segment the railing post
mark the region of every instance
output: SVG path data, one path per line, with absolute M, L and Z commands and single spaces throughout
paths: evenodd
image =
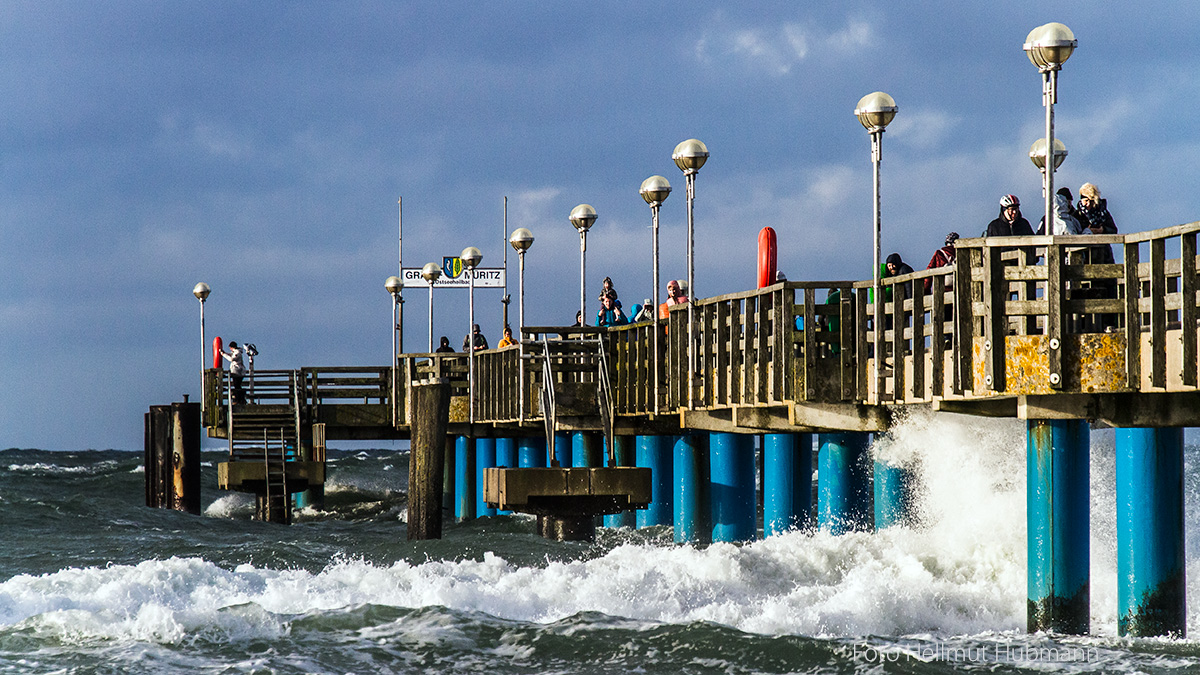
M 1065 325 L 1065 302 L 1067 298 L 1067 290 L 1063 272 L 1063 248 L 1056 244 L 1050 244 L 1046 250 L 1047 279 L 1044 297 L 1047 303 L 1046 332 L 1048 342 L 1049 380 L 1052 388 L 1060 390 L 1063 386 L 1063 360 Z
M 1134 391 L 1141 389 L 1141 359 L 1140 355 L 1142 346 L 1140 301 L 1141 291 L 1141 283 L 1139 273 L 1140 251 L 1138 242 L 1126 242 L 1124 246 L 1125 321 L 1126 333 L 1126 365 L 1127 385 Z
M 1197 384 L 1197 317 L 1196 232 L 1181 234 L 1181 276 L 1180 280 L 1181 304 L 1180 314 L 1182 350 L 1182 385 L 1193 387 Z
M 1005 355 L 1005 340 L 1008 330 L 1008 325 L 1005 307 L 1008 296 L 1008 286 L 1004 278 L 1004 270 L 1000 248 L 985 245 L 982 251 L 984 271 L 985 269 L 983 295 L 986 304 L 984 334 L 985 384 L 989 390 L 998 392 L 1006 390 Z M 1047 297 L 1050 292 L 1048 283 Z
M 1165 302 L 1167 291 L 1165 269 L 1165 241 L 1160 238 L 1150 240 L 1150 295 L 1151 359 L 1151 386 L 1157 388 L 1166 388 L 1166 334 L 1167 322 Z
M 954 364 L 952 390 L 956 394 L 963 394 L 974 390 L 973 359 L 973 348 L 974 314 L 972 290 L 971 265 L 973 254 L 976 249 L 964 249 L 956 252 L 952 306 L 954 320 L 953 335 L 953 360 Z

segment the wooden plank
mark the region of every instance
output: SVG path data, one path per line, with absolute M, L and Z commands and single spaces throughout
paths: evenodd
M 955 262 L 953 305 L 954 326 L 953 343 L 953 361 L 956 366 L 952 376 L 952 391 L 956 394 L 964 394 L 973 391 L 973 342 L 974 316 L 970 310 L 974 292 L 971 276 L 972 259 L 979 255 L 979 249 L 964 249 L 959 241 Z
M 865 364 L 865 350 L 859 351 L 856 344 L 857 334 L 865 332 L 865 324 L 856 320 L 855 298 L 851 289 L 843 286 L 839 291 L 839 300 L 837 307 L 839 314 L 839 360 L 841 399 L 848 402 L 865 396 L 865 390 L 859 390 L 859 378 L 858 371 L 862 366 L 857 364 Z
M 947 331 L 945 316 L 946 305 L 945 298 L 946 293 L 944 280 L 939 276 L 933 283 L 932 306 L 930 311 L 931 325 L 930 339 L 931 355 L 930 392 L 931 396 L 943 396 L 945 392 L 944 362 Z
M 1167 320 L 1165 304 L 1167 289 L 1164 264 L 1165 258 L 1165 240 L 1160 238 L 1150 240 L 1150 295 L 1151 305 L 1150 316 L 1151 338 L 1151 387 L 1164 388 L 1166 384 L 1166 332 Z
M 1048 368 L 1051 388 L 1061 389 L 1063 385 L 1063 341 L 1065 330 L 1064 300 L 1066 299 L 1067 291 L 1062 273 L 1063 247 L 1058 245 L 1050 245 L 1046 250 L 1047 281 L 1044 295 L 1047 301 L 1046 332 L 1048 343 Z
M 730 341 L 728 357 L 729 372 L 728 391 L 727 401 L 731 404 L 739 404 L 742 400 L 742 385 L 744 378 L 742 373 L 743 363 L 742 355 L 744 342 L 743 337 L 744 329 L 741 308 L 742 300 L 731 300 L 728 305 L 729 309 Z
M 904 335 L 906 325 L 904 308 L 906 284 L 896 283 L 891 286 L 893 293 L 891 303 L 890 313 L 892 320 L 891 348 L 892 368 L 892 401 L 901 402 L 905 399 L 905 356 L 908 349 Z
M 794 328 L 791 318 L 792 301 L 790 297 L 794 292 L 781 289 L 771 293 L 773 300 L 773 369 L 771 401 L 776 402 L 784 401 L 788 398 L 785 389 L 790 378 L 785 377 L 787 364 L 791 362 L 791 358 Z
M 1196 232 L 1191 232 L 1181 236 L 1180 306 L 1182 373 L 1182 382 L 1184 386 L 1195 387 L 1197 383 L 1197 311 L 1196 297 L 1197 287 L 1196 264 Z
M 867 318 L 869 307 L 867 289 L 857 288 L 855 294 L 856 319 L 855 324 L 857 328 L 856 342 L 858 381 L 857 400 L 866 401 L 870 400 L 869 383 L 870 374 L 867 366 L 868 352 L 868 343 Z
M 756 349 L 756 392 L 754 402 L 759 403 L 765 403 L 768 399 L 768 394 L 770 370 L 770 324 L 771 296 L 762 294 L 759 298 L 756 320 L 757 324 L 756 337 L 757 342 Z
M 911 328 L 913 373 L 910 384 L 911 398 L 919 400 L 925 400 L 925 366 L 927 350 L 925 346 L 926 330 L 927 325 L 925 321 L 925 296 L 922 288 L 914 284 L 912 300 L 912 330 Z
M 1008 330 L 1008 323 L 1005 307 L 1008 297 L 1008 282 L 1005 280 L 1003 262 L 1000 257 L 1000 250 L 993 247 L 986 247 L 982 250 L 983 258 L 983 266 L 987 273 L 984 277 L 982 295 L 985 302 L 984 327 L 984 366 L 985 384 L 989 390 L 999 392 L 1005 390 L 1005 340 Z
M 745 298 L 746 311 L 744 316 L 745 326 L 743 369 L 743 388 L 741 402 L 743 404 L 753 403 L 757 400 L 755 394 L 757 390 L 758 371 L 757 346 L 757 308 L 760 300 L 759 296 Z
M 821 356 L 817 345 L 815 301 L 816 289 L 803 289 L 803 308 L 804 326 L 801 341 L 801 357 L 803 361 L 803 379 L 800 384 L 801 388 L 792 399 L 797 400 L 814 400 L 816 396 L 818 360 Z
M 728 394 L 730 342 L 734 339 L 729 323 L 729 307 L 732 302 L 717 302 L 715 323 L 717 336 L 715 342 L 716 349 L 714 366 L 716 379 L 713 398 L 715 404 L 726 405 L 730 403 Z

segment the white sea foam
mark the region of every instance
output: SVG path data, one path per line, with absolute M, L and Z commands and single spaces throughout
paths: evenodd
M 39 475 L 64 474 L 82 474 L 91 475 L 111 470 L 117 466 L 116 461 L 103 461 L 97 463 L 78 466 L 63 466 L 51 463 L 44 463 L 12 464 L 8 465 L 8 471 L 15 473 L 27 473 Z
M 921 445 L 922 525 L 916 529 L 898 528 L 871 534 L 790 533 L 742 546 L 719 544 L 706 547 L 623 544 L 595 558 L 520 566 L 488 552 L 482 560 L 406 562 L 386 566 L 338 559 L 319 572 L 263 569 L 248 564 L 229 570 L 197 558 L 146 561 L 137 565 L 65 570 L 39 577 L 19 576 L 0 583 L 0 625 L 24 624 L 60 633 L 63 640 L 124 639 L 176 642 L 197 632 L 232 637 L 275 637 L 288 632 L 290 616 L 373 604 L 409 608 L 440 606 L 529 622 L 553 622 L 581 612 L 597 612 L 649 622 L 711 621 L 758 633 L 824 636 L 893 635 L 972 635 L 997 631 L 1024 632 L 1026 607 L 1024 426 L 1020 423 L 916 414 L 895 428 L 893 445 Z M 1115 634 L 1115 571 L 1111 527 L 1097 522 L 1093 521 L 1093 633 Z M 1098 433 L 1093 470 L 1097 514 L 1111 513 L 1111 462 L 1104 459 L 1104 437 Z M 245 507 L 240 495 L 230 495 L 208 509 L 210 515 Z M 1200 563 L 1189 564 L 1189 597 L 1200 597 Z M 1200 623 L 1200 606 L 1188 615 L 1193 628 Z
M 231 492 L 217 499 L 205 509 L 205 515 L 218 518 L 242 518 L 254 512 L 255 506 L 255 496 L 245 493 Z

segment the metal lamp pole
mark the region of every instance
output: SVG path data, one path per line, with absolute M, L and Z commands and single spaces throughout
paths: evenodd
M 653 410 L 657 414 L 659 410 L 660 350 L 660 334 L 658 310 L 659 300 L 659 271 L 660 266 L 659 249 L 659 210 L 662 203 L 671 192 L 671 187 L 666 177 L 655 175 L 646 179 L 640 186 L 639 193 L 650 206 L 652 215 L 653 244 L 652 248 L 653 262 L 653 305 L 652 309 L 653 323 L 653 355 L 654 399 Z
M 201 370 L 201 384 L 202 384 L 200 396 L 203 408 L 205 399 L 204 382 L 204 375 L 207 369 L 206 352 L 207 348 L 205 330 L 205 302 L 211 291 L 210 286 L 203 282 L 196 284 L 193 290 L 193 295 L 199 300 L 200 306 Z
M 580 318 L 581 326 L 586 325 L 587 318 L 586 311 L 586 244 L 587 232 L 597 219 L 597 212 L 590 204 L 580 204 L 571 211 L 569 219 L 573 226 L 579 231 L 580 239 Z
M 524 288 L 525 268 L 525 253 L 532 245 L 535 240 L 529 228 L 519 228 L 514 231 L 509 239 L 509 243 L 518 254 L 519 258 L 519 322 L 518 331 L 521 337 L 518 341 L 519 353 L 518 357 L 519 391 L 519 422 L 524 422 L 525 402 L 524 347 L 523 335 L 519 332 L 525 324 L 524 314 L 525 300 Z
M 430 262 L 423 266 L 421 274 L 422 278 L 426 280 L 429 286 L 429 308 L 428 331 L 428 349 L 429 353 L 434 353 L 433 342 L 433 338 L 434 298 L 433 294 L 434 284 L 440 279 L 441 273 L 440 267 L 435 263 Z
M 697 295 L 694 283 L 694 217 L 695 177 L 699 170 L 707 161 L 709 154 L 706 144 L 695 138 L 683 141 L 676 146 L 672 154 L 672 158 L 677 166 L 685 174 L 687 207 L 688 251 L 687 261 L 688 271 L 687 279 L 688 285 L 688 398 L 688 407 L 693 407 L 695 362 L 694 307 Z
M 473 424 L 474 420 L 475 362 L 474 354 L 475 350 L 474 331 L 474 270 L 481 261 L 482 255 L 479 249 L 475 247 L 466 247 L 460 254 L 460 258 L 468 272 L 469 294 L 469 319 L 468 334 L 469 378 L 469 423 Z
M 855 113 L 860 122 L 869 132 L 872 144 L 873 184 L 873 282 L 874 362 L 874 375 L 877 401 L 882 398 L 881 363 L 883 359 L 883 300 L 880 281 L 881 227 L 880 171 L 882 148 L 882 136 L 888 124 L 892 121 L 898 109 L 893 98 L 884 92 L 874 92 L 862 98 L 856 106 Z M 902 367 L 897 357 L 895 367 Z
M 398 380 L 397 367 L 399 351 L 398 337 L 401 331 L 400 316 L 400 293 L 402 286 L 402 280 L 396 276 L 389 276 L 385 282 L 385 288 L 391 295 L 393 300 L 392 307 L 392 358 L 390 367 L 391 375 L 391 403 L 394 425 L 398 424 L 398 411 L 396 406 L 398 390 Z
M 1058 145 L 1054 141 L 1054 105 L 1057 101 L 1057 80 L 1058 72 L 1077 46 L 1077 41 L 1069 28 L 1061 23 L 1053 22 L 1035 28 L 1029 33 L 1023 46 L 1031 63 L 1037 66 L 1043 77 L 1043 104 L 1046 109 L 1046 148 L 1054 150 L 1056 162 Z M 1050 234 L 1052 230 L 1054 190 L 1054 175 L 1057 163 L 1048 163 L 1044 169 L 1045 205 L 1045 233 Z

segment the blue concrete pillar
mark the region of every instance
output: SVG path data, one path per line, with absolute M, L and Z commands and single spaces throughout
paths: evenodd
M 729 433 L 711 433 L 709 437 L 711 526 L 711 539 L 715 542 L 737 542 L 754 540 L 756 532 L 756 468 L 754 448 L 754 437 L 750 435 Z
M 495 467 L 496 463 L 496 443 L 494 438 L 477 438 L 475 445 L 476 462 L 475 467 L 475 487 L 476 517 L 496 516 L 496 509 L 487 505 L 484 499 L 484 469 Z
M 515 468 L 518 464 L 516 439 L 512 438 L 496 438 L 496 467 Z M 496 515 L 511 515 L 512 511 L 508 510 L 497 510 Z
M 650 468 L 652 472 L 652 500 L 647 509 L 639 510 L 636 515 L 636 522 L 638 529 L 658 525 L 670 525 L 673 521 L 673 487 L 672 436 L 637 436 L 636 441 L 635 461 L 637 466 Z
M 874 523 L 872 501 L 872 489 L 871 466 L 868 453 L 869 434 L 862 432 L 838 432 L 819 435 L 818 504 L 818 526 L 836 535 L 854 531 L 871 531 Z
M 603 435 L 597 432 L 585 431 L 578 431 L 571 434 L 572 460 L 570 467 L 586 467 L 597 468 L 603 466 Z M 568 465 L 564 461 L 564 466 Z
M 874 520 L 876 531 L 894 526 L 911 526 L 915 524 L 915 506 L 916 474 L 914 466 L 910 464 L 898 464 L 886 461 L 874 461 Z
M 546 443 L 544 438 L 538 437 L 521 437 L 518 442 L 518 466 L 521 468 L 540 468 L 548 466 L 548 461 Z
M 710 499 L 709 484 L 709 436 L 703 432 L 675 437 L 673 459 L 674 481 L 674 540 L 678 543 L 706 543 L 711 541 Z
M 808 527 L 811 511 L 812 451 L 812 435 L 807 433 L 766 434 L 763 438 L 763 520 L 764 537 L 779 534 L 792 529 L 803 529 Z
M 1090 524 L 1089 453 L 1090 431 L 1086 420 L 1027 420 L 1027 551 L 1028 585 L 1027 626 L 1029 632 L 1048 631 L 1069 634 L 1087 634 L 1090 622 L 1089 528 Z
M 614 451 L 617 467 L 628 467 L 635 466 L 635 437 L 625 435 L 617 435 L 614 440 Z M 604 519 L 604 526 L 610 528 L 627 527 L 632 528 L 636 527 L 636 511 L 626 511 L 618 514 L 606 515 Z
M 555 433 L 555 458 L 558 462 L 560 467 L 568 468 L 573 466 L 573 442 L 571 432 L 560 431 Z
M 467 436 L 458 436 L 455 445 L 455 517 L 461 521 L 470 520 L 476 518 L 475 451 L 475 439 Z
M 1171 635 L 1182 638 L 1186 634 L 1183 428 L 1121 428 L 1116 430 L 1116 485 L 1118 596 L 1118 631 L 1120 636 L 1146 637 Z

